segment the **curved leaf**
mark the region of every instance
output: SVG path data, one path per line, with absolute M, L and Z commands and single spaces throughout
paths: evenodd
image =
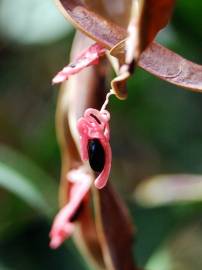
M 56 204 L 53 198 L 56 198 L 56 185 L 50 177 L 46 175 L 43 171 L 26 158 L 20 154 L 8 148 L 4 147 L 0 147 L 0 187 L 1 187 L 13 193 L 25 201 L 27 204 L 36 209 L 41 213 L 49 216 L 54 209 Z
M 155 176 L 151 178 L 141 182 L 137 187 L 135 191 L 135 198 L 139 204 L 148 207 L 153 207 L 166 205 L 180 203 L 187 203 L 202 202 L 202 175 L 187 175 L 180 174 L 178 175 L 161 175 Z

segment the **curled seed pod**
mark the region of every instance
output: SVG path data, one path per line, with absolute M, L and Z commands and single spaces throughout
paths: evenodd
M 100 189 L 104 187 L 106 184 L 110 173 L 112 156 L 111 151 L 109 140 L 110 135 L 109 126 L 110 115 L 108 111 L 103 109 L 104 110 L 99 111 L 95 109 L 90 108 L 85 111 L 84 116 L 79 119 L 77 124 L 78 130 L 80 136 L 81 150 L 81 154 L 82 160 L 89 160 L 90 165 L 93 171 L 100 173 L 95 180 L 95 186 Z

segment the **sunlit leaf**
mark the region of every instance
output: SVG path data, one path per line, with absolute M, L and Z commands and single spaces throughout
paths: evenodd
M 138 185 L 135 191 L 135 198 L 139 204 L 148 207 L 153 207 L 177 203 L 185 203 L 202 202 L 202 175 L 181 175 L 159 175 L 143 181 Z

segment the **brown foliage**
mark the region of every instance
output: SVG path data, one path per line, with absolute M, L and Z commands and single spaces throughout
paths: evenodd
M 115 56 L 118 61 L 118 76 L 110 83 L 118 98 L 124 99 L 127 95 L 126 88 L 126 81 L 133 72 L 133 65 L 138 65 L 155 76 L 171 83 L 191 90 L 202 91 L 202 67 L 187 60 L 158 44 L 153 41 L 159 30 L 166 26 L 170 18 L 175 0 L 146 0 L 139 1 L 138 9 L 136 6 L 137 2 L 128 0 L 124 1 L 125 5 L 119 17 L 113 17 L 113 12 L 109 11 L 110 2 L 104 1 L 57 0 L 58 6 L 65 16 L 73 25 L 87 36 L 98 42 L 110 51 L 111 55 Z M 87 204 L 84 208 L 83 213 L 78 219 L 79 239 L 78 244 L 91 261 L 95 263 L 97 269 L 118 270 L 130 270 L 137 269 L 133 262 L 132 251 L 133 230 L 126 208 L 109 184 L 103 190 L 99 191 L 93 189 L 95 218 L 92 210 Z M 61 205 L 66 204 L 68 187 L 65 177 L 67 171 L 82 163 L 78 149 L 78 135 L 75 131 L 76 122 L 86 109 L 90 107 L 98 108 L 102 105 L 104 98 L 105 81 L 107 72 L 107 65 L 101 63 L 96 67 L 92 67 L 71 78 L 64 84 L 58 104 L 57 127 L 62 156 L 61 193 Z M 73 57 L 92 42 L 89 39 L 78 34 L 73 47 Z M 126 29 L 129 22 L 129 37 Z M 130 16 L 130 22 L 126 21 Z M 82 92 L 80 90 L 82 81 Z
M 151 43 L 151 46 L 141 55 L 137 64 L 144 69 L 161 79 L 190 90 L 201 92 L 202 88 L 201 82 L 202 80 L 202 65 L 197 65 L 179 56 L 168 49 L 166 49 L 156 43 Z M 123 57 L 125 46 L 125 40 L 127 36 L 127 32 L 125 28 L 119 26 L 111 21 L 107 20 L 90 9 L 80 1 L 68 0 L 57 0 L 59 7 L 67 19 L 73 23 L 75 27 L 82 31 L 93 39 L 99 42 L 107 48 L 110 49 L 112 54 L 117 57 L 123 59 Z M 165 26 L 168 21 L 173 7 L 174 1 L 148 1 L 148 7 L 145 5 L 145 14 L 142 18 L 142 21 L 145 20 L 142 30 L 148 25 L 150 20 L 157 18 L 147 32 L 147 34 L 141 47 L 144 48 L 155 36 L 160 29 Z M 156 3 L 149 12 L 149 6 Z M 171 70 L 177 70 L 178 71 L 171 74 Z M 120 96 L 118 92 L 119 97 L 123 96 L 120 90 Z M 164 16 L 160 13 L 164 10 Z M 146 18 L 148 13 L 150 19 Z M 155 16 L 158 12 L 159 16 Z

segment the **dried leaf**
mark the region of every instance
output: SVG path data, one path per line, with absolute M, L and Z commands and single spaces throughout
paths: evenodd
M 193 91 L 202 92 L 202 65 L 199 65 L 187 60 L 179 55 L 160 45 L 156 43 L 152 43 L 145 52 L 141 55 L 138 65 L 150 73 L 166 81 L 176 85 Z
M 109 49 L 111 48 L 127 36 L 126 30 L 111 21 L 108 20 L 99 15 L 95 12 L 90 9 L 83 4 L 83 1 L 79 0 L 56 0 L 58 7 L 66 18 L 75 26 L 75 28 L 83 32 L 88 36 L 92 38 L 97 41 L 105 47 Z
M 131 64 L 134 58 L 136 63 L 137 62 L 141 54 L 145 49 L 153 40 L 160 29 L 164 28 L 167 24 L 169 20 L 172 13 L 173 7 L 175 3 L 175 0 L 163 0 L 159 1 L 153 0 L 134 0 L 131 9 L 131 17 L 128 29 L 129 36 L 126 42 L 126 63 Z
M 132 0 L 112 0 L 108 1 L 104 0 L 87 0 L 83 1 L 88 8 L 103 17 L 117 24 L 122 27 L 127 28 L 128 23 L 130 15 L 131 6 Z
M 154 39 L 159 30 L 160 30 L 165 27 L 168 23 L 172 14 L 173 8 L 175 4 L 175 0 L 162 0 L 158 1 L 154 0 L 144 0 L 143 11 L 141 18 L 141 22 L 140 22 L 142 50 L 144 50 L 149 43 Z
M 151 43 L 147 50 L 145 50 L 137 64 L 144 69 L 157 77 L 176 85 L 189 89 L 189 90 L 201 92 L 202 90 L 202 66 L 191 62 L 185 59 L 160 45 L 156 43 Z M 76 27 L 108 49 L 116 48 L 116 50 L 112 50 L 112 54 L 117 57 L 123 57 L 124 51 L 124 46 L 122 45 L 125 41 L 127 34 L 125 29 L 99 16 L 94 12 L 90 11 L 83 5 L 81 1 L 65 0 L 57 0 L 59 7 L 67 19 L 71 21 L 74 25 Z M 151 33 L 153 33 L 159 28 L 163 26 L 167 20 L 166 18 L 159 22 L 159 26 L 154 28 L 157 29 Z
M 133 260 L 132 250 L 133 240 L 133 230 L 131 221 L 128 215 L 128 212 L 119 197 L 114 191 L 109 183 L 104 189 L 100 190 L 94 190 L 95 197 L 96 215 L 96 222 L 98 233 L 102 247 L 105 262 L 108 270 L 136 270 Z

